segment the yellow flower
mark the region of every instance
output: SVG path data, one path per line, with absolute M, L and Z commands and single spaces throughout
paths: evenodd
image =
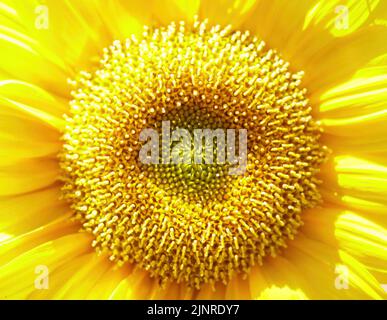
M 167 1 L 19 1 L 4 0 L 0 5 L 1 78 L 0 83 L 0 298 L 55 299 L 384 299 L 387 280 L 387 187 L 387 140 L 386 136 L 387 38 L 386 1 L 325 0 Z M 161 121 L 170 121 L 172 127 L 199 128 L 247 129 L 248 146 L 246 172 L 241 175 L 227 175 L 228 165 L 152 165 L 140 163 L 138 156 L 141 145 L 139 135 L 143 128 L 160 129 Z

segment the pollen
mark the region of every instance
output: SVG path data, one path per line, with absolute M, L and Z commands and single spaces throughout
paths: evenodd
M 66 125 L 60 157 L 63 183 L 63 195 L 70 203 L 75 219 L 81 222 L 82 228 L 94 236 L 92 244 L 98 252 L 105 253 L 120 266 L 134 264 L 146 270 L 162 284 L 169 282 L 184 283 L 193 288 L 199 288 L 204 284 L 226 283 L 236 274 L 247 275 L 252 266 L 264 264 L 265 257 L 281 254 L 302 224 L 302 210 L 316 205 L 320 201 L 318 171 L 327 156 L 327 148 L 320 143 L 321 127 L 313 118 L 306 90 L 301 84 L 303 72 L 290 72 L 289 64 L 274 50 L 267 48 L 264 42 L 246 32 L 235 31 L 230 26 L 223 28 L 195 20 L 194 24 L 172 23 L 166 27 L 152 28 L 146 27 L 140 36 L 114 41 L 112 45 L 104 50 L 101 61 L 92 72 L 81 72 L 71 83 L 73 87 L 69 113 L 65 117 Z M 247 129 L 247 161 L 245 173 L 238 175 L 228 175 L 227 164 L 144 164 L 139 161 L 139 153 L 143 143 L 138 136 L 145 127 L 160 130 L 163 121 L 170 121 L 171 127 L 191 130 L 199 128 Z

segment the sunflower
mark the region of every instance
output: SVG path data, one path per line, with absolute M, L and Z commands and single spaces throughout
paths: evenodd
M 2 57 L 0 87 L 1 114 L 0 207 L 0 297 L 4 299 L 384 299 L 387 285 L 387 202 L 387 142 L 386 138 L 387 36 L 387 1 L 332 0 L 152 1 L 97 0 L 89 1 L 2 1 L 0 5 Z M 138 160 L 142 145 L 140 134 L 146 127 L 159 131 L 164 120 L 174 128 L 215 128 L 247 130 L 246 168 L 242 175 L 228 175 L 229 164 L 144 164 Z

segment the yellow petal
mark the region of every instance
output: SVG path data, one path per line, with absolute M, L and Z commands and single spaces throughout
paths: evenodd
M 78 270 L 73 273 L 67 280 L 63 285 L 55 294 L 54 299 L 85 299 L 89 293 L 98 282 L 100 278 L 104 273 L 110 266 L 111 262 L 106 257 L 98 256 L 96 252 L 90 252 L 84 259 L 83 263 L 79 266 Z
M 252 299 L 254 299 L 260 295 L 262 291 L 266 289 L 268 286 L 268 282 L 264 275 L 263 276 L 262 267 L 260 266 L 255 266 L 251 268 L 248 278 L 250 284 L 251 298 Z
M 344 3 L 339 0 L 333 0 L 327 1 L 319 0 L 308 13 L 305 19 L 304 29 L 315 27 L 320 25 L 323 28 L 329 30 L 330 33 L 335 36 L 344 36 L 349 34 L 360 28 L 368 19 L 373 11 L 380 5 L 382 1 L 378 0 L 363 1 L 351 0 L 347 1 Z
M 266 259 L 263 266 L 261 268 L 261 272 L 263 275 L 267 284 L 266 288 L 274 286 L 279 287 L 287 286 L 290 288 L 295 288 L 307 293 L 311 288 L 310 282 L 306 279 L 304 274 L 299 271 L 292 262 L 292 260 L 284 258 L 282 255 L 273 258 L 271 257 Z M 262 292 L 255 296 L 255 297 L 262 293 Z
M 13 164 L 1 167 L 0 174 L 0 196 L 11 196 L 33 191 L 50 186 L 58 180 L 59 176 L 59 166 L 58 161 L 55 156 L 54 158 L 40 158 L 24 160 Z
M 36 121 L 30 117 L 21 115 L 0 115 L 2 119 L 0 123 L 0 166 L 6 166 L 19 161 L 31 158 L 46 157 L 55 157 L 58 152 L 61 148 L 60 137 L 59 132 L 46 125 Z
M 202 1 L 198 0 L 187 1 L 181 0 L 173 0 L 169 1 L 163 0 L 154 0 L 152 6 L 155 18 L 158 22 L 165 25 L 173 21 L 177 22 L 184 21 L 188 23 L 192 23 L 195 15 L 197 15 L 199 11 L 199 7 Z
M 249 282 L 246 275 L 241 275 L 237 274 L 239 275 L 234 275 L 228 284 L 226 288 L 225 299 L 230 300 L 247 299 L 251 299 L 250 283 Z
M 328 90 L 319 97 L 320 111 L 322 122 L 325 126 L 325 131 L 329 134 L 342 137 L 345 139 L 332 139 L 334 146 L 341 150 L 347 145 L 354 148 L 356 143 L 360 149 L 364 144 L 366 151 L 370 152 L 370 147 L 366 147 L 371 144 L 375 152 L 386 146 L 385 139 L 386 129 L 384 124 L 387 116 L 387 111 L 385 106 L 385 102 L 387 98 L 387 78 L 386 74 L 387 70 L 387 65 L 384 57 L 379 57 L 356 73 L 350 80 Z M 355 134 L 358 139 L 353 139 Z M 374 148 L 379 145 L 379 149 Z M 381 59 L 379 63 L 377 59 Z
M 271 288 L 287 288 L 291 292 L 293 287 L 296 292 L 301 292 L 306 293 L 311 287 L 308 280 L 291 262 L 292 261 L 280 256 L 273 258 L 270 257 L 266 258 L 263 265 L 252 268 L 248 276 L 250 285 L 251 297 L 253 299 L 280 299 L 281 297 L 279 294 L 281 290 L 280 289 L 277 296 L 274 291 L 272 296 L 270 297 Z M 284 294 L 283 299 L 290 299 L 291 295 L 287 297 Z
M 349 293 L 344 290 L 337 290 L 335 287 L 335 279 L 337 275 L 335 273 L 335 264 L 341 261 L 336 247 L 330 245 L 317 240 L 312 240 L 300 233 L 296 236 L 295 240 L 290 242 L 288 248 L 283 252 L 283 256 L 293 264 L 305 278 L 305 281 L 310 285 L 302 287 L 309 299 L 344 299 Z
M 387 167 L 362 159 L 349 156 L 339 156 L 335 158 L 336 165 L 335 169 L 337 173 L 337 182 L 339 186 L 345 194 L 366 200 L 380 202 L 386 204 L 387 184 Z
M 380 291 L 380 285 L 371 272 L 378 271 L 381 265 L 385 264 L 381 246 L 380 228 L 366 220 L 356 216 L 355 220 L 353 215 L 347 215 L 338 208 L 334 209 L 325 208 L 317 211 L 315 215 L 309 214 L 315 210 L 310 210 L 305 217 L 305 225 L 302 230 L 302 234 L 297 235 L 296 239 L 290 243 L 289 247 L 284 253 L 284 257 L 291 261 L 305 277 L 312 286 L 301 287 L 310 299 L 356 299 L 375 298 L 375 288 Z M 355 258 L 345 259 L 353 250 L 358 250 L 356 254 L 359 260 L 354 261 L 356 266 L 362 265 L 357 269 L 347 264 Z M 349 284 L 345 289 L 337 285 L 343 279 Z M 343 268 L 347 271 L 344 275 L 338 270 Z M 370 248 L 360 248 L 360 244 L 366 246 L 370 244 Z M 365 232 L 371 233 L 371 235 L 361 235 Z M 355 280 L 356 285 L 350 283 Z M 364 260 L 367 265 L 362 264 Z
M 39 1 L 29 0 L 22 3 L 14 1 L 9 6 L 18 14 L 13 20 L 1 20 L 4 27 L 13 30 L 14 35 L 8 36 L 9 40 L 7 46 L 14 51 L 13 54 L 23 55 L 24 61 L 17 56 L 11 56 L 12 52 L 8 50 L 2 54 L 5 59 L 15 59 L 18 63 L 8 65 L 5 69 L 6 73 L 11 74 L 16 78 L 42 85 L 46 89 L 50 88 L 61 94 L 66 95 L 66 78 L 74 74 L 74 67 L 78 68 L 83 65 L 90 65 L 93 53 L 96 54 L 101 43 L 107 43 L 107 38 L 103 22 L 96 13 L 99 9 L 98 2 L 93 0 L 83 3 L 76 1 L 49 1 L 43 4 Z M 22 50 L 18 50 L 10 45 L 13 39 L 17 40 L 20 45 L 28 46 L 29 50 L 33 52 L 34 57 Z M 24 65 L 26 71 L 20 72 Z M 47 72 L 39 72 L 43 69 Z
M 363 67 L 372 59 L 386 53 L 387 48 L 387 44 L 384 40 L 387 35 L 387 27 L 372 25 L 361 28 L 348 36 L 340 38 L 331 38 L 320 32 L 312 33 L 309 36 L 310 40 L 300 44 L 299 51 L 293 53 L 292 57 L 294 57 L 295 64 L 305 71 L 305 77 L 304 81 L 312 95 L 312 102 L 317 97 L 328 89 L 333 87 L 351 78 L 355 72 Z
M 59 266 L 72 261 L 77 256 L 90 250 L 90 239 L 87 235 L 80 233 L 68 235 L 43 244 L 28 251 L 15 258 L 6 264 L 0 267 L 0 294 L 1 298 L 26 298 L 32 291 L 37 290 L 36 284 L 37 278 L 37 266 L 46 266 L 49 272 L 53 271 Z
M 50 0 L 43 3 L 38 0 L 27 0 L 22 3 L 15 1 L 11 1 L 3 7 L 3 11 L 7 15 L 7 19 L 1 19 L 0 22 L 7 28 L 14 31 L 15 35 L 7 35 L 9 40 L 6 44 L 13 51 L 13 57 L 17 58 L 16 54 L 25 59 L 15 64 L 10 64 L 4 70 L 8 74 L 12 74 L 16 78 L 41 85 L 45 88 L 63 95 L 69 95 L 66 86 L 66 78 L 74 76 L 76 70 L 90 68 L 98 61 L 101 49 L 109 45 L 114 40 L 123 38 L 139 32 L 143 24 L 147 24 L 152 14 L 152 4 L 148 1 L 142 1 L 130 2 L 121 0 L 109 1 L 92 0 L 84 2 L 72 0 L 60 1 Z M 9 49 L 3 52 L 3 57 L 8 60 L 12 57 Z M 26 48 L 17 50 L 10 45 L 16 42 L 20 46 Z M 25 73 L 20 71 L 26 66 Z M 40 69 L 47 71 L 39 74 Z M 61 77 L 57 73 L 62 73 Z
M 108 299 L 111 294 L 121 281 L 127 277 L 131 270 L 127 264 L 122 267 L 117 267 L 114 263 L 109 262 L 110 266 L 108 270 L 102 275 L 93 288 L 92 288 L 87 296 L 87 299 Z
M 366 268 L 366 267 L 349 254 L 344 251 L 340 251 L 340 256 L 344 264 L 348 269 L 348 276 L 349 286 L 354 287 L 367 294 L 370 298 L 375 299 L 383 299 L 383 296 L 386 297 L 386 294 L 384 293 L 380 284 L 374 277 Z
M 289 54 L 294 51 L 295 48 L 302 38 L 306 36 L 302 30 L 305 16 L 316 1 L 312 0 L 298 0 L 297 3 L 289 1 L 280 0 L 264 1 L 256 1 L 256 3 L 250 10 L 251 12 L 247 15 L 246 19 L 242 24 L 243 28 L 252 32 L 267 43 L 271 48 L 278 49 L 287 59 L 291 57 Z
M 219 24 L 222 26 L 226 26 L 230 24 L 235 28 L 238 29 L 248 16 L 253 14 L 252 8 L 257 4 L 257 0 L 241 0 L 237 1 L 231 0 L 203 0 L 200 2 L 199 15 L 199 19 L 209 19 L 210 24 Z
M 45 225 L 63 216 L 67 216 L 70 210 L 68 204 L 61 200 L 59 200 L 60 196 L 60 186 L 58 185 L 53 187 L 22 195 L 6 197 L 0 198 L 0 232 L 16 235 L 23 234 Z
M 3 79 L 5 74 L 9 77 L 22 80 L 40 85 L 46 88 L 55 88 L 55 92 L 63 95 L 67 94 L 66 85 L 66 81 L 68 74 L 56 65 L 51 63 L 41 56 L 37 50 L 38 43 L 32 39 L 21 34 L 10 28 L 6 28 L 3 26 L 0 30 L 0 44 L 3 49 L 0 54 L 1 61 L 6 61 L 9 63 L 2 63 L 0 70 L 0 74 Z M 45 69 L 45 73 L 41 71 Z
M 27 299 L 39 299 L 37 300 L 46 299 L 58 299 L 58 292 L 60 292 L 62 288 L 66 286 L 68 282 L 72 282 L 72 277 L 86 264 L 92 259 L 93 255 L 97 255 L 93 252 L 91 253 L 86 253 L 76 257 L 70 262 L 60 266 L 54 270 L 49 274 L 49 284 L 48 289 L 34 290 L 28 295 Z
M 387 233 L 386 229 L 352 212 L 347 211 L 340 215 L 336 222 L 336 227 L 335 234 L 341 245 L 340 247 L 344 249 L 368 267 L 385 271 L 384 269 L 387 264 Z
M 14 80 L 4 80 L 0 82 L 0 103 L 2 106 L 1 114 L 20 116 L 24 115 L 48 125 L 60 131 L 64 126 L 64 121 L 61 116 L 67 111 L 67 101 L 52 95 L 43 90 L 37 86 L 20 81 Z
M 343 195 L 341 198 L 341 202 L 348 208 L 356 212 L 360 212 L 363 216 L 367 217 L 373 221 L 384 227 L 387 227 L 386 215 L 387 213 L 387 208 L 386 204 L 374 201 L 365 200 L 360 198 L 347 195 Z
M 255 299 L 262 300 L 308 300 L 308 297 L 299 289 L 292 289 L 286 286 L 284 287 L 279 287 L 273 286 L 269 288 L 267 288 Z
M 336 15 L 334 11 L 335 4 L 340 5 L 340 1 L 324 1 L 325 6 L 319 5 L 320 1 L 300 0 L 295 3 L 291 1 L 275 0 L 271 1 L 259 1 L 250 16 L 242 26 L 251 31 L 266 42 L 268 46 L 279 51 L 295 70 L 301 70 L 305 71 L 304 83 L 312 95 L 312 101 L 328 88 L 340 83 L 346 80 L 371 59 L 386 52 L 387 48 L 386 38 L 387 28 L 372 24 L 371 20 L 361 21 L 352 29 L 350 34 L 340 38 L 335 37 L 330 31 L 331 25 L 312 23 L 312 16 L 319 16 L 330 22 Z M 368 7 L 366 12 L 363 7 L 358 5 L 359 1 L 350 1 L 350 8 L 354 10 L 353 15 L 358 16 L 364 16 L 369 14 Z M 384 11 L 373 3 L 372 7 L 377 15 Z M 328 6 L 332 10 L 327 10 Z
M 99 10 L 101 14 L 100 15 L 104 23 L 104 27 L 109 31 L 111 41 L 119 39 L 124 39 L 133 35 L 138 36 L 143 32 L 144 25 L 151 25 L 155 8 L 154 7 L 153 0 L 147 1 L 132 1 L 119 0 L 115 1 L 104 1 Z M 155 12 L 156 15 L 159 12 Z
M 34 84 L 14 79 L 1 79 L 0 84 L 0 95 L 3 99 L 3 105 L 10 109 L 12 108 L 19 110 L 20 108 L 14 104 L 16 102 L 20 104 L 28 106 L 29 108 L 58 119 L 62 118 L 63 114 L 69 110 L 68 103 L 69 94 L 64 98 L 49 92 Z M 7 114 L 12 114 L 10 110 L 5 110 L 2 107 L 2 113 L 8 111 Z M 27 113 L 32 116 L 35 115 L 31 112 Z M 39 116 L 34 118 L 39 119 Z
M 302 232 L 309 238 L 321 241 L 328 244 L 333 247 L 341 248 L 352 255 L 367 268 L 380 283 L 385 283 L 387 280 L 387 273 L 385 269 L 387 256 L 386 229 L 382 227 L 387 223 L 384 215 L 386 212 L 385 205 L 383 211 L 376 214 L 372 214 L 372 210 L 378 211 L 380 207 L 373 208 L 369 206 L 361 208 L 365 205 L 375 205 L 374 203 L 351 197 L 347 200 L 346 205 L 357 204 L 358 209 L 362 209 L 363 213 L 355 213 L 342 209 L 343 203 L 339 202 L 331 208 L 312 209 L 305 213 L 303 219 L 305 223 Z M 379 224 L 375 223 L 376 220 Z
M 129 300 L 136 299 L 147 299 L 149 296 L 155 284 L 154 279 L 151 279 L 146 271 L 137 269 L 133 271 L 134 272 L 121 281 L 118 285 L 113 291 L 109 297 L 109 299 Z
M 387 78 L 386 74 L 387 70 L 387 55 L 382 55 L 370 61 L 367 65 L 360 69 L 347 81 L 329 89 L 319 97 L 320 109 L 324 116 L 335 116 L 340 117 L 344 116 L 351 117 L 363 115 L 367 113 L 383 110 L 380 107 L 380 103 L 384 101 L 385 96 L 382 95 L 386 92 L 378 90 L 385 89 L 387 82 Z M 370 91 L 377 95 L 375 96 L 367 95 Z M 346 104 L 344 98 L 346 98 L 352 103 Z
M 80 229 L 80 225 L 71 221 L 71 219 L 66 215 L 46 225 L 40 227 L 30 232 L 15 237 L 11 236 L 1 243 L 0 250 L 0 265 L 2 265 L 21 254 L 42 244 L 66 235 L 74 233 Z

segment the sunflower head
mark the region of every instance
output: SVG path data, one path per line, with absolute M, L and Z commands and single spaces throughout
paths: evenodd
M 218 26 L 208 27 L 206 22 L 196 22 L 188 27 L 183 22 L 153 29 L 145 28 L 140 39 L 134 37 L 121 41 L 116 41 L 105 50 L 99 69 L 91 73 L 82 72 L 75 84 L 70 114 L 66 118 L 67 124 L 61 161 L 65 183 L 63 190 L 83 228 L 93 233 L 95 237 L 93 244 L 98 250 L 107 251 L 111 259 L 121 264 L 127 261 L 139 264 L 163 282 L 170 280 L 187 283 L 198 288 L 203 283 L 220 281 L 227 283 L 234 273 L 245 273 L 267 255 L 275 255 L 297 231 L 302 222 L 301 211 L 316 204 L 319 200 L 317 173 L 326 156 L 326 148 L 319 143 L 321 128 L 312 117 L 305 90 L 301 85 L 302 73 L 290 73 L 288 65 L 275 50 L 265 49 L 265 44 L 249 34 Z M 161 129 L 163 121 L 168 121 L 172 128 L 201 129 L 243 129 L 248 133 L 246 173 L 239 175 L 228 175 L 230 164 L 143 164 L 138 160 L 141 146 L 139 134 L 146 128 Z
M 386 217 L 387 171 L 386 162 L 387 32 L 386 23 L 387 1 L 325 0 L 274 1 L 252 0 L 191 0 L 107 1 L 3 0 L 0 5 L 0 42 L 1 46 L 0 93 L 0 298 L 63 299 L 350 299 L 385 297 L 387 246 Z

